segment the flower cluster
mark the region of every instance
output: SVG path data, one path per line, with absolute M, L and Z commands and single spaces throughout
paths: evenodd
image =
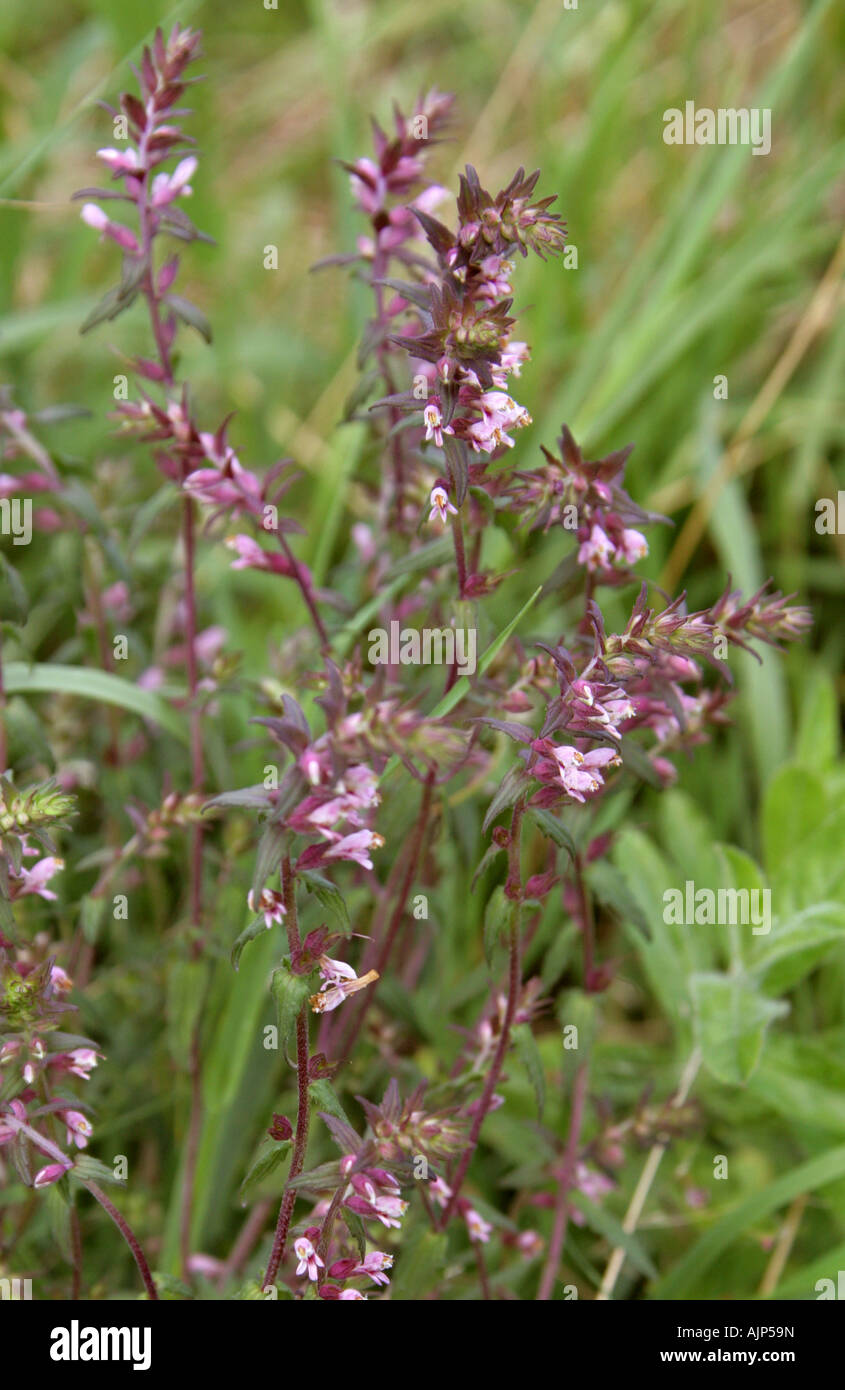
M 514 446 L 513 431 L 531 423 L 529 413 L 507 393 L 510 375 L 518 377 L 529 353 L 525 343 L 513 339 L 512 294 L 513 257 L 531 249 L 541 256 L 562 250 L 565 232 L 557 214 L 547 211 L 554 197 L 530 202 L 540 171 L 527 177 L 520 168 L 507 186 L 494 197 L 482 187 L 475 170 L 469 165 L 461 180 L 455 233 L 425 212 L 416 213 L 437 260 L 437 272 L 422 294 L 411 295 L 422 320 L 423 333 L 397 337 L 394 341 L 427 366 L 431 388 L 422 410 L 426 440 L 444 451 L 447 473 L 458 507 L 463 500 L 468 479 L 482 480 L 485 465 L 470 471 L 465 451 L 492 456 Z M 432 514 L 444 519 L 448 504 L 434 495 L 445 490 L 439 481 L 431 498 Z M 413 400 L 403 402 L 405 408 L 413 408 Z
M 74 1167 L 73 1150 L 86 1149 L 93 1130 L 82 1103 L 64 1088 L 70 1075 L 87 1081 L 100 1056 L 94 1044 L 59 1030 L 74 1007 L 66 1000 L 74 982 L 58 963 L 47 933 L 40 930 L 25 941 L 13 916 L 12 907 L 30 895 L 53 902 L 58 895 L 46 885 L 64 865 L 55 852 L 49 832 L 64 824 L 73 802 L 49 782 L 19 794 L 8 775 L 0 779 L 0 824 L 3 832 L 0 850 L 0 906 L 3 910 L 0 934 L 0 1090 L 0 1149 L 24 1183 L 38 1189 L 56 1182 Z M 27 841 L 30 834 L 52 851 L 28 869 L 22 859 L 39 854 Z

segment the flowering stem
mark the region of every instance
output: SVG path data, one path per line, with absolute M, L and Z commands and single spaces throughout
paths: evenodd
M 287 1183 L 281 1202 L 273 1245 L 263 1285 L 266 1289 L 274 1284 L 279 1267 L 284 1256 L 290 1223 L 296 1199 L 296 1190 L 289 1185 L 301 1172 L 304 1161 L 309 1129 L 308 1042 L 308 1002 L 303 1005 L 296 1024 L 297 1054 L 298 1107 L 294 1147 Z M 292 955 L 301 948 L 297 916 L 294 877 L 289 856 L 285 855 L 282 865 L 282 887 L 289 945 Z
M 451 526 L 454 545 L 458 582 L 458 598 L 463 600 L 467 578 L 467 572 L 463 534 L 461 519 L 459 513 L 451 516 Z
M 126 1221 L 95 1181 L 85 1181 L 85 1187 L 108 1214 L 120 1231 L 130 1250 L 137 1265 L 150 1300 L 158 1300 L 158 1293 L 148 1264 L 138 1240 Z
M 330 643 L 327 632 L 317 607 L 311 587 L 304 576 L 302 570 L 284 536 L 280 532 L 278 538 L 280 547 L 291 566 L 295 580 L 299 588 L 319 638 L 323 654 L 326 655 L 330 649 Z
M 558 1269 L 565 1239 L 569 1213 L 569 1193 L 574 1177 L 587 1091 L 588 1066 L 583 1062 L 576 1071 L 573 1087 L 568 1138 L 558 1185 L 553 1230 L 537 1296 L 537 1301 L 549 1301 Z
M 524 804 L 520 799 L 513 808 L 508 852 L 509 868 L 506 891 L 513 901 L 509 925 L 509 982 L 505 1013 L 496 1050 L 473 1122 L 466 1147 L 451 1182 L 452 1191 L 442 1214 L 440 1228 L 445 1228 L 455 1209 L 463 1182 L 476 1148 L 483 1122 L 490 1108 L 495 1090 L 499 1080 L 510 1041 L 510 1035 L 521 985 L 520 936 L 521 903 L 520 860 L 521 829 Z

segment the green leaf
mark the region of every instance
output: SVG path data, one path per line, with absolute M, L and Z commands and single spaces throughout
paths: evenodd
M 266 1137 L 262 1144 L 258 1155 L 250 1167 L 240 1186 L 240 1200 L 245 1204 L 252 1191 L 267 1177 L 279 1167 L 287 1156 L 292 1146 L 292 1140 L 276 1141 Z
M 4 685 L 7 693 L 51 694 L 62 693 L 120 707 L 155 723 L 182 742 L 187 744 L 187 731 L 185 719 L 159 696 L 111 673 L 80 667 L 48 663 L 30 664 L 14 660 L 4 667 Z
M 818 827 L 825 818 L 827 800 L 823 781 L 819 776 L 804 769 L 789 765 L 780 769 L 769 782 L 765 793 L 762 812 L 762 833 L 766 866 L 771 876 L 783 864 Z
M 786 1206 L 798 1196 L 811 1192 L 845 1176 L 845 1146 L 840 1146 L 797 1167 L 742 1202 L 718 1221 L 687 1252 L 653 1292 L 654 1299 L 673 1300 L 689 1298 L 698 1278 L 707 1271 L 743 1232 L 763 1218 Z M 730 1285 L 730 1262 L 724 1262 L 725 1282 L 722 1291 L 723 1298 L 735 1296 Z
M 299 871 L 298 876 L 304 881 L 309 892 L 314 894 L 323 907 L 332 915 L 343 931 L 347 932 L 351 930 L 351 921 L 344 897 L 334 883 L 315 871 L 311 870 Z
M 773 1020 L 789 1012 L 789 1005 L 785 1002 L 768 999 L 759 994 L 747 976 L 703 973 L 691 975 L 689 983 L 694 1009 L 695 1032 L 705 1065 L 717 1079 L 728 1085 L 742 1085 L 749 1079 L 759 1061 L 767 1029 Z
M 271 822 L 266 828 L 258 845 L 251 888 L 253 902 L 258 902 L 268 877 L 279 869 L 287 842 L 287 833 L 283 826 Z
M 550 839 L 560 848 L 566 849 L 571 859 L 575 859 L 577 851 L 575 843 L 570 833 L 562 824 L 559 819 L 548 811 L 540 808 L 529 808 L 528 814 L 530 819 L 536 823 L 546 837 Z
M 322 1111 L 344 1121 L 352 1127 L 351 1123 L 338 1098 L 334 1089 L 328 1080 L 321 1078 L 309 1083 L 309 1093 L 312 1104 L 318 1111 Z
M 833 677 L 823 669 L 817 669 L 812 675 L 805 690 L 796 740 L 795 759 L 812 772 L 833 763 L 839 755 L 840 738 L 839 719 L 839 702 Z
M 69 1172 L 68 1176 L 77 1180 L 82 1183 L 93 1181 L 97 1183 L 106 1183 L 118 1186 L 125 1186 L 125 1179 L 115 1177 L 113 1169 L 87 1153 L 83 1152 L 76 1156 L 73 1167 Z
M 509 769 L 500 783 L 486 811 L 481 830 L 486 833 L 492 823 L 502 811 L 513 806 L 519 798 L 530 786 L 530 779 L 526 773 L 524 765 L 520 762 Z
M 165 296 L 165 301 L 180 320 L 192 328 L 210 345 L 212 341 L 212 330 L 209 322 L 204 313 L 194 304 L 178 294 L 169 294 Z
M 835 902 L 821 902 L 811 906 L 774 925 L 770 933 L 758 939 L 765 944 L 753 961 L 752 969 L 767 991 L 774 994 L 780 994 L 791 988 L 813 970 L 825 956 L 832 945 L 845 941 L 845 905 Z
M 273 971 L 270 989 L 277 1009 L 277 1024 L 282 1045 L 287 1043 L 293 1032 L 300 1012 L 311 991 L 310 977 L 294 975 L 287 964 L 284 963 Z
M 545 1077 L 542 1059 L 535 1039 L 529 1024 L 523 1023 L 513 1027 L 512 1036 L 521 1060 L 526 1069 L 534 1091 L 539 1119 L 542 1120 L 546 1095 Z
M 237 938 L 232 947 L 230 958 L 233 968 L 238 971 L 240 959 L 246 945 L 261 935 L 267 928 L 264 916 L 259 914 L 247 925 Z
M 647 940 L 651 939 L 651 930 L 648 920 L 636 898 L 630 890 L 624 877 L 616 867 L 608 861 L 599 859 L 587 869 L 587 880 L 590 890 L 602 905 L 611 909 L 622 920 L 635 926 Z

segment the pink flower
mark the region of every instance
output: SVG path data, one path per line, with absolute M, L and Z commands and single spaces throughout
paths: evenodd
M 52 877 L 64 868 L 64 860 L 52 857 L 47 857 L 38 861 L 31 869 L 21 868 L 21 877 L 23 884 L 15 896 L 37 895 L 46 900 L 54 902 L 57 898 L 56 893 L 45 887 Z
M 475 1209 L 470 1206 L 463 1213 L 471 1240 L 480 1243 L 488 1243 L 493 1228 L 491 1224 L 485 1221 Z
M 341 1005 L 349 995 L 357 992 L 379 978 L 379 974 L 374 970 L 370 970 L 363 976 L 357 977 L 353 971 L 351 976 L 344 979 L 339 979 L 327 989 L 322 990 L 310 997 L 310 1005 L 313 1012 L 318 1013 L 330 1012 Z
M 527 1230 L 520 1233 L 516 1239 L 516 1246 L 527 1259 L 535 1257 L 541 1253 L 544 1247 L 544 1243 L 542 1238 L 535 1230 Z
M 69 1160 L 62 1163 L 52 1163 L 39 1170 L 33 1181 L 33 1187 L 39 1189 L 58 1181 L 73 1165 Z
M 578 553 L 578 563 L 585 565 L 591 571 L 608 568 L 615 554 L 615 546 L 600 525 L 593 523 L 588 540 L 581 544 Z
M 85 203 L 81 211 L 81 218 L 89 226 L 114 240 L 124 249 L 133 253 L 137 254 L 141 251 L 136 238 L 129 229 L 117 223 L 112 222 L 105 213 L 98 205 L 91 203 Z
M 373 865 L 368 852 L 374 848 L 380 848 L 385 844 L 382 836 L 370 830 L 364 829 L 343 837 L 325 851 L 323 857 L 327 859 L 336 859 L 354 861 L 367 870 L 372 870 Z
M 257 914 L 263 914 L 266 928 L 270 929 L 274 923 L 281 924 L 285 911 L 282 893 L 266 888 L 261 893 L 256 907 L 252 889 L 248 894 L 248 906 L 251 911 Z
M 435 398 L 428 402 L 423 411 L 423 419 L 426 430 L 425 441 L 433 441 L 438 448 L 443 448 L 442 425 L 443 419 L 439 404 Z
M 602 748 L 583 754 L 572 746 L 558 746 L 551 749 L 552 754 L 559 766 L 561 780 L 566 791 L 575 801 L 584 802 L 587 796 L 598 792 L 603 786 L 603 777 L 599 768 L 621 766 L 621 759 L 611 748 Z
M 367 1175 L 358 1173 L 352 1176 L 351 1181 L 352 1195 L 345 1197 L 346 1205 L 352 1210 L 363 1216 L 377 1219 L 387 1228 L 399 1228 L 408 1203 L 399 1197 L 399 1188 L 395 1185 L 388 1187 L 385 1193 L 377 1192 L 374 1184 Z
M 351 1278 L 361 1276 L 369 1277 L 377 1285 L 388 1285 L 389 1281 L 386 1271 L 392 1268 L 393 1262 L 393 1256 L 387 1253 L 378 1251 L 372 1251 L 367 1254 L 362 1262 L 354 1266 L 346 1277 Z
M 152 185 L 152 203 L 154 207 L 161 207 L 167 205 L 180 195 L 190 195 L 192 191 L 189 181 L 196 170 L 198 162 L 195 157 L 189 156 L 182 160 L 171 174 L 161 173 L 154 178 Z
M 19 1131 L 17 1126 L 4 1122 L 2 1114 L 0 1114 L 0 1145 L 6 1144 L 15 1138 Z M 9 1104 L 8 1109 L 16 1120 L 22 1123 L 26 1123 L 27 1117 L 26 1111 L 22 1102 L 18 1100 L 12 1100 Z
M 436 1177 L 430 1184 L 429 1190 L 437 1203 L 444 1208 L 452 1195 L 452 1189 L 442 1177 Z
M 445 525 L 449 514 L 457 515 L 458 509 L 452 504 L 444 487 L 437 485 L 432 490 L 430 496 L 430 506 L 429 521 L 434 520 L 436 516 Z
M 54 994 L 67 994 L 73 987 L 73 983 L 71 979 L 68 975 L 61 967 L 55 965 L 51 967 L 50 978 L 51 987 Z
M 75 1143 L 77 1148 L 83 1149 L 87 1146 L 88 1140 L 93 1132 L 92 1126 L 85 1116 L 76 1110 L 66 1110 L 59 1113 L 66 1126 L 66 1141 L 68 1145 Z
M 102 160 L 117 174 L 134 173 L 139 168 L 139 163 L 137 151 L 131 148 L 120 150 L 113 148 L 102 148 L 96 151 L 96 156 Z
M 623 556 L 628 563 L 632 564 L 648 555 L 648 544 L 645 537 L 639 531 L 632 529 L 623 529 L 621 537 L 621 548 Z
M 357 978 L 355 970 L 347 963 L 334 959 L 322 954 L 319 959 L 321 979 L 324 985 L 328 984 L 333 986 L 341 984 L 345 980 L 353 980 Z
M 86 1048 L 76 1048 L 62 1056 L 72 1063 L 65 1069 L 84 1080 L 89 1079 L 91 1071 L 97 1066 L 99 1056 L 94 1049 Z
M 307 1272 L 309 1280 L 316 1282 L 318 1278 L 318 1269 L 324 1267 L 324 1262 L 317 1253 L 310 1239 L 304 1235 L 294 1242 L 294 1249 L 299 1261 L 296 1271 L 298 1277 Z

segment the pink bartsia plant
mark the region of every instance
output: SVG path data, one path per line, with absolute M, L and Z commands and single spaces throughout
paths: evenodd
M 402 667 L 367 667 L 347 595 L 318 590 L 286 541 L 296 524 L 278 517 L 277 501 L 291 479 L 285 462 L 260 477 L 242 465 L 225 422 L 201 429 L 186 384 L 175 379 L 173 347 L 179 321 L 209 336 L 203 315 L 174 291 L 179 258 L 158 255 L 164 237 L 190 242 L 201 238 L 182 207 L 199 172 L 179 105 L 199 36 L 178 28 L 142 55 L 138 96 L 122 97 L 126 146 L 99 151 L 113 185 L 84 192 L 83 219 L 123 253 L 122 279 L 85 326 L 113 318 L 140 296 L 147 306 L 155 353 L 133 359 L 138 394 L 116 410 L 124 433 L 146 441 L 182 500 L 183 624 L 169 662 L 185 659 L 192 756 L 191 784 L 157 812 L 137 808 L 131 852 L 152 853 L 176 825 L 191 829 L 190 891 L 193 954 L 198 956 L 211 913 L 204 890 L 203 823 L 196 811 L 206 783 L 199 718 L 214 687 L 202 679 L 201 660 L 221 634 L 200 630 L 194 568 L 198 508 L 234 554 L 233 566 L 295 581 L 319 647 L 319 668 L 295 673 L 307 698 L 265 691 L 265 712 L 254 721 L 271 737 L 282 774 L 260 785 L 221 791 L 211 804 L 257 811 L 263 829 L 244 906 L 251 918 L 232 946 L 232 964 L 264 932 L 280 931 L 286 950 L 271 975 L 279 1038 L 296 1084 L 296 1120 L 275 1115 L 257 1164 L 290 1160 L 258 1293 L 279 1287 L 326 1301 L 360 1301 L 388 1287 L 409 1210 L 476 1264 L 482 1294 L 491 1297 L 491 1250 L 536 1261 L 545 1246 L 534 1229 L 502 1221 L 472 1190 L 473 1162 L 487 1117 L 506 1102 L 500 1088 L 515 1044 L 530 1052 L 532 1026 L 548 1002 L 537 977 L 523 978 L 524 948 L 545 902 L 556 892 L 581 937 L 583 994 L 600 995 L 614 978 L 617 960 L 599 957 L 588 868 L 607 854 L 613 837 L 594 824 L 601 808 L 631 778 L 664 787 L 675 777 L 675 758 L 708 738 L 727 716 L 729 649 L 797 638 L 810 618 L 767 588 L 746 601 L 730 589 L 709 609 L 689 613 L 684 595 L 671 602 L 637 577 L 635 567 L 648 553 L 647 529 L 663 519 L 640 508 L 625 488 L 628 448 L 587 460 L 565 425 L 557 448 L 534 467 L 517 455 L 529 414 L 510 392 L 531 354 L 517 329 L 512 287 L 519 260 L 532 252 L 545 261 L 563 249 L 564 225 L 523 168 L 493 194 L 470 165 L 461 177 L 454 213 L 442 209 L 449 195 L 428 177 L 427 160 L 448 127 L 452 98 L 432 91 L 407 116 L 396 109 L 392 135 L 374 125 L 374 154 L 347 164 L 354 199 L 368 226 L 350 260 L 371 286 L 373 308 L 360 353 L 364 376 L 349 413 L 370 422 L 371 441 L 357 496 L 370 518 L 352 533 L 363 607 L 386 623 L 416 613 L 444 622 L 456 591 L 459 611 L 478 625 L 485 621 L 483 598 L 510 576 L 487 569 L 491 526 L 501 523 L 519 545 L 554 533 L 556 554 L 545 590 L 562 615 L 555 637 L 527 652 L 516 642 L 490 644 L 472 681 L 450 668 L 436 704 L 427 678 Z M 490 841 L 475 874 L 495 873 L 501 911 L 484 951 L 505 944 L 508 969 L 461 1031 L 455 1054 L 401 1093 L 397 1074 L 411 1067 L 378 1005 L 388 980 L 412 997 L 432 939 L 409 924 L 409 895 L 434 881 L 434 834 L 460 777 L 459 797 L 495 785 L 482 825 Z M 582 1133 L 589 1107 L 589 1061 L 571 1076 L 568 1134 L 541 1134 L 546 1157 L 523 1204 L 554 1212 L 537 1297 L 551 1297 L 576 1190 L 596 1202 L 610 1190 L 630 1128 L 609 1115 L 588 1144 Z M 181 1255 L 186 1274 L 214 1265 L 188 1249 L 202 1073 L 197 1024 L 191 1053 L 194 1105 L 184 1169 Z M 381 1104 L 357 1096 L 366 1121 L 361 1134 L 337 1099 L 363 1033 L 371 1071 L 384 1075 Z M 621 631 L 608 631 L 599 594 L 637 586 Z M 314 1110 L 340 1157 L 307 1167 Z M 303 933 L 299 916 L 307 894 L 331 920 Z M 353 923 L 345 902 L 349 887 L 365 905 Z M 265 1210 L 247 1223 L 253 1243 L 263 1234 Z M 515 746 L 504 776 L 498 755 L 504 738 Z M 398 834 L 410 788 L 414 801 L 411 825 Z M 438 535 L 449 524 L 452 553 Z M 122 203 L 120 219 L 103 210 Z
M 55 902 L 58 896 L 51 885 L 64 866 L 52 837 L 74 812 L 74 801 L 51 780 L 20 791 L 9 773 L 0 776 L 0 1175 L 13 1170 L 22 1183 L 37 1191 L 59 1185 L 68 1213 L 73 1274 L 72 1297 L 80 1296 L 82 1252 L 79 1221 L 71 1179 L 87 1188 L 114 1221 L 134 1256 L 150 1298 L 159 1297 L 146 1259 L 131 1228 L 100 1186 L 115 1181 L 112 1170 L 85 1153 L 94 1133 L 88 1105 L 78 1093 L 79 1082 L 87 1082 L 102 1055 L 93 1041 L 68 1031 L 69 1016 L 77 1011 L 68 998 L 75 984 L 59 961 L 61 953 L 46 931 L 34 930 L 25 906 L 27 898 Z

